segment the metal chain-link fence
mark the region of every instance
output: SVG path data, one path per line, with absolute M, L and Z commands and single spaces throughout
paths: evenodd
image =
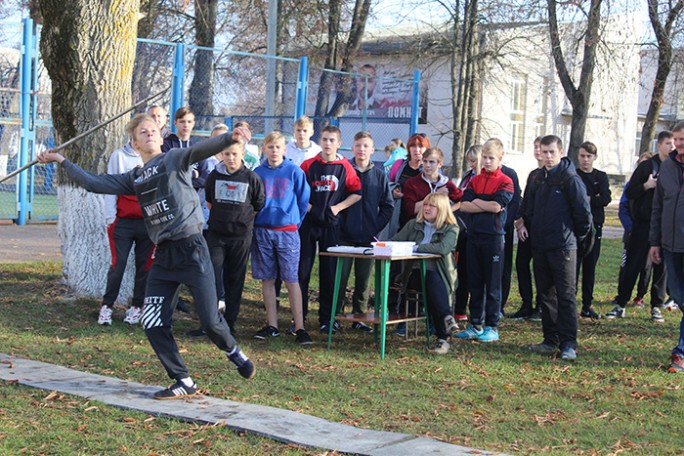
M 295 120 L 304 113 L 315 119 L 314 141 L 323 125 L 332 124 L 339 126 L 343 136 L 343 154 L 349 157 L 354 135 L 361 130 L 371 131 L 378 152 L 372 157 L 374 161 L 384 161 L 383 147 L 396 137 L 406 140 L 418 125 L 418 74 L 413 78 L 367 64 L 351 74 L 308 67 L 308 60 L 260 55 L 153 40 L 139 39 L 132 83 L 132 99 L 136 102 L 171 86 L 170 91 L 151 103 L 163 107 L 169 114 L 166 126 L 173 131 L 174 111 L 186 105 L 196 114 L 194 136 L 208 136 L 215 124 L 226 123 L 231 130 L 237 121 L 248 122 L 256 145 L 270 131 L 279 130 L 289 137 L 293 134 Z M 33 160 L 38 153 L 55 145 L 50 113 L 51 85 L 38 51 L 39 29 L 34 33 L 31 19 L 26 19 L 20 24 L 5 24 L 0 43 L 0 178 Z M 22 224 L 29 220 L 58 219 L 55 185 L 55 165 L 40 165 L 0 184 L 0 219 L 13 219 Z M 343 110 L 330 110 L 341 101 L 345 102 Z M 320 90 L 322 79 L 326 90 Z M 317 110 L 326 114 L 315 116 Z

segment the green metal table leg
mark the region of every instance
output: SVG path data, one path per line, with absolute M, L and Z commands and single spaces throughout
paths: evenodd
M 380 315 L 381 303 L 381 294 L 382 287 L 381 280 L 382 260 L 375 260 L 374 273 L 375 290 L 374 305 L 374 314 L 376 317 Z M 374 324 L 373 326 L 374 342 L 377 343 L 380 329 L 380 325 Z
M 340 286 L 342 270 L 342 266 L 343 258 L 338 256 L 337 262 L 336 269 L 334 290 L 330 322 L 329 328 L 328 341 L 328 351 L 330 350 L 333 331 L 333 327 L 335 319 L 337 303 L 339 295 Z
M 421 263 L 421 269 L 422 289 L 422 293 L 425 317 L 426 321 L 426 325 L 427 343 L 429 349 L 430 344 L 430 336 L 429 317 L 427 301 L 426 286 L 426 260 L 422 258 Z
M 388 300 L 389 284 L 390 260 L 381 260 L 379 265 L 381 269 L 380 277 L 381 285 L 380 289 L 381 299 L 380 303 L 381 321 L 379 330 L 381 331 L 381 360 L 384 360 L 386 339 L 386 330 L 388 315 Z

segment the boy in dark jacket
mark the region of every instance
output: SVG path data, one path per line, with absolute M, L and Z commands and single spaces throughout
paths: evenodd
M 493 342 L 499 340 L 498 325 L 501 313 L 502 297 L 502 282 L 506 209 L 513 197 L 514 189 L 513 181 L 501 171 L 501 163 L 504 153 L 503 144 L 498 138 L 491 138 L 483 146 L 481 155 L 482 171 L 471 180 L 463 195 L 460 210 L 471 215 L 470 220 L 467 246 L 468 278 L 470 294 L 470 315 L 471 323 L 466 330 L 456 334 L 456 338 L 477 340 L 481 342 Z
M 529 347 L 532 352 L 547 354 L 555 353 L 560 347 L 560 358 L 569 361 L 576 359 L 577 336 L 576 279 L 577 246 L 590 234 L 591 214 L 586 191 L 571 161 L 565 157 L 562 142 L 557 136 L 549 135 L 541 139 L 541 151 L 544 167 L 537 176 L 533 192 L 529 197 L 532 234 L 531 238 L 534 262 L 534 274 L 542 315 L 543 342 Z
M 579 167 L 577 173 L 585 185 L 590 204 L 594 228 L 594 232 L 589 234 L 594 236 L 593 248 L 589 253 L 577 260 L 577 278 L 579 278 L 580 269 L 582 269 L 582 309 L 580 314 L 582 317 L 596 319 L 601 318 L 592 308 L 596 266 L 600 253 L 602 233 L 602 226 L 605 220 L 605 213 L 604 208 L 612 201 L 607 173 L 593 168 L 593 164 L 597 157 L 597 148 L 592 142 L 585 142 L 580 145 L 578 155 Z
M 626 253 L 626 261 L 618 286 L 618 294 L 615 307 L 605 315 L 607 319 L 624 318 L 626 314 L 626 306 L 629 301 L 634 287 L 640 273 L 650 263 L 648 243 L 644 241 L 649 235 L 652 211 L 652 203 L 661 163 L 667 159 L 669 154 L 672 150 L 672 137 L 670 132 L 661 132 L 658 136 L 657 144 L 658 154 L 652 158 L 639 164 L 629 180 L 629 185 L 625 191 L 629 202 L 630 213 L 633 221 L 631 234 L 625 247 Z M 652 279 L 651 292 L 651 320 L 655 322 L 664 322 L 662 315 L 666 294 L 667 277 L 664 264 L 652 264 L 651 275 Z
M 308 312 L 308 292 L 311 275 L 317 251 L 324 252 L 327 248 L 339 244 L 340 213 L 361 200 L 361 183 L 356 172 L 347 159 L 336 153 L 341 145 L 341 133 L 338 127 L 328 126 L 323 129 L 320 138 L 321 152 L 315 157 L 304 161 L 301 166 L 311 190 L 308 212 L 299 230 L 301 241 L 301 252 L 299 266 L 299 281 L 302 293 L 304 318 Z M 319 315 L 320 331 L 327 334 L 329 332 L 336 262 L 334 257 L 319 257 L 320 288 L 319 303 Z
M 389 221 L 393 211 L 393 200 L 387 176 L 383 169 L 374 165 L 370 158 L 374 148 L 374 143 L 370 132 L 360 132 L 355 135 L 353 148 L 354 158 L 350 161 L 361 182 L 362 197 L 361 201 L 343 212 L 341 218 L 341 242 L 346 245 L 359 246 L 367 246 L 373 242 Z M 364 313 L 368 300 L 372 264 L 372 260 L 359 258 L 353 260 L 348 258 L 343 261 L 340 289 L 344 290 L 347 284 L 353 261 L 355 273 L 355 281 L 352 308 L 355 314 Z M 360 322 L 355 322 L 352 327 L 360 330 L 370 332 L 370 327 Z M 343 310 L 344 296 L 341 296 L 337 308 Z
M 217 290 L 221 288 L 221 280 L 223 285 L 225 306 L 224 315 L 233 333 L 240 308 L 241 299 L 245 281 L 255 216 L 264 205 L 265 197 L 262 180 L 252 171 L 246 168 L 243 159 L 245 155 L 245 143 L 241 141 L 231 145 L 222 152 L 224 158 L 209 175 L 206 182 L 206 202 L 210 212 L 208 226 L 207 241 L 214 271 Z
M 678 122 L 673 129 L 675 149 L 662 164 L 652 204 L 652 214 L 649 239 L 651 247 L 649 252 L 651 261 L 657 265 L 664 261 L 668 274 L 668 287 L 672 298 L 682 312 L 684 312 L 684 122 Z M 684 315 L 680 321 L 680 327 L 678 344 L 671 352 L 669 372 L 676 373 L 684 373 Z

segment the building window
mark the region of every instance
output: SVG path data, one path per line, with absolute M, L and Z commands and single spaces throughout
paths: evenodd
M 534 102 L 534 108 L 537 113 L 534 120 L 534 125 L 535 137 L 542 137 L 546 135 L 546 112 L 548 112 L 548 102 L 547 104 L 548 96 L 547 96 L 549 89 L 549 77 L 544 77 L 539 86 L 539 91 Z
M 525 121 L 527 82 L 525 76 L 514 76 L 511 88 L 511 125 L 510 129 L 511 133 L 511 138 L 510 151 L 515 152 L 522 153 L 524 149 L 525 139 Z

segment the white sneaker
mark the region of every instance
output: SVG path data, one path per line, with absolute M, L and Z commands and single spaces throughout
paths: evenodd
M 220 312 L 224 312 L 226 305 L 224 300 L 219 300 L 218 303 L 218 309 Z
M 665 302 L 664 308 L 665 310 L 670 311 L 678 310 L 679 307 L 677 303 L 672 299 L 670 299 L 666 304 Z
M 101 325 L 111 325 L 112 323 L 112 309 L 106 306 L 107 305 L 102 305 L 99 313 L 98 320 L 98 324 Z
M 429 350 L 433 353 L 438 354 L 446 354 L 449 352 L 450 346 L 447 340 L 442 339 L 438 339 L 436 344 L 433 349 Z
M 131 325 L 135 325 L 139 323 L 142 315 L 142 309 L 139 307 L 133 307 L 133 306 L 126 310 L 126 315 L 123 322 Z

